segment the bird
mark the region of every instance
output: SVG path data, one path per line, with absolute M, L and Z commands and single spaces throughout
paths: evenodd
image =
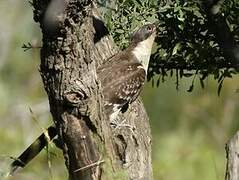
M 132 34 L 130 42 L 128 47 L 124 50 L 119 52 L 109 59 L 102 64 L 97 70 L 97 76 L 100 82 L 102 90 L 104 103 L 104 107 L 106 115 L 108 116 L 111 123 L 115 123 L 115 120 L 120 112 L 124 113 L 126 108 L 136 100 L 140 93 L 146 80 L 149 62 L 152 49 L 153 45 L 156 35 L 156 25 L 152 23 L 147 23 L 138 29 Z M 54 126 L 50 126 L 47 130 L 36 139 L 22 154 L 11 163 L 10 168 L 10 175 L 14 175 L 18 170 L 26 166 L 48 143 L 50 141 L 57 136 L 57 131 Z
M 125 50 L 120 52 L 107 61 L 101 66 L 97 70 L 97 74 L 102 86 L 102 90 L 104 98 L 104 105 L 106 113 L 109 116 L 110 122 L 113 122 L 121 110 L 129 105 L 136 100 L 140 93 L 145 82 L 147 74 L 150 57 L 152 48 L 156 34 L 156 28 L 155 24 L 146 24 L 134 32 L 131 39 L 129 46 Z

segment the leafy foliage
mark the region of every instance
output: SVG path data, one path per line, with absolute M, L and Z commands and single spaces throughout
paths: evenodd
M 195 77 L 199 78 L 202 89 L 204 86 L 204 81 L 211 73 L 218 82 L 218 92 L 219 94 L 224 79 L 229 77 L 238 72 L 238 68 L 236 69 L 232 59 L 226 57 L 218 39 L 213 31 L 211 26 L 213 26 L 208 18 L 209 15 L 204 6 L 200 1 L 191 1 L 178 0 L 174 1 L 168 0 L 161 1 L 149 0 L 142 1 L 138 0 L 118 0 L 116 4 L 111 4 L 106 1 L 103 2 L 104 6 L 104 15 L 107 25 L 115 40 L 122 49 L 126 46 L 131 32 L 138 26 L 146 22 L 157 22 L 158 26 L 158 35 L 156 41 L 156 47 L 154 48 L 149 70 L 148 79 L 153 81 L 155 75 L 158 75 L 157 85 L 164 81 L 165 77 L 169 75 L 171 76 L 175 75 L 177 79 L 177 88 L 179 79 L 179 78 L 186 77 L 193 77 L 192 84 L 188 91 L 192 91 Z M 219 18 L 215 17 L 215 22 L 223 19 L 230 30 L 230 32 L 237 43 L 239 39 L 239 25 L 238 21 L 239 11 L 238 12 L 239 2 L 236 0 L 231 1 L 227 1 L 223 4 L 216 4 L 213 8 L 218 11 Z M 107 8 L 111 6 L 116 8 Z
M 138 27 L 145 23 L 146 22 L 153 22 L 157 21 L 157 18 L 156 7 L 158 3 L 152 0 L 145 1 L 133 0 L 119 0 L 114 4 L 106 0 L 102 0 L 102 2 L 98 2 L 102 7 L 103 11 L 103 15 L 105 19 L 105 21 L 118 46 L 123 49 L 124 48 L 128 45 L 128 41 L 132 32 Z

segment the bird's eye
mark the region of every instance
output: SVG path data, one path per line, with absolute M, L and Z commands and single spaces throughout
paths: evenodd
M 148 26 L 147 29 L 147 31 L 152 31 L 154 29 L 150 26 Z

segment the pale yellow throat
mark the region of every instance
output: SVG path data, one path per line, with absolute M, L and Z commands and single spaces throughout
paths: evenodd
M 147 72 L 148 68 L 149 61 L 150 57 L 153 44 L 155 37 L 155 33 L 154 33 L 145 40 L 137 44 L 137 46 L 133 49 L 133 53 L 142 65 L 143 65 L 145 72 Z

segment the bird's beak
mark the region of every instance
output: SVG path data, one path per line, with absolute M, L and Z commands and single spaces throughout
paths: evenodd
M 153 25 L 153 32 L 156 32 L 156 24 L 155 23 L 151 24 Z

